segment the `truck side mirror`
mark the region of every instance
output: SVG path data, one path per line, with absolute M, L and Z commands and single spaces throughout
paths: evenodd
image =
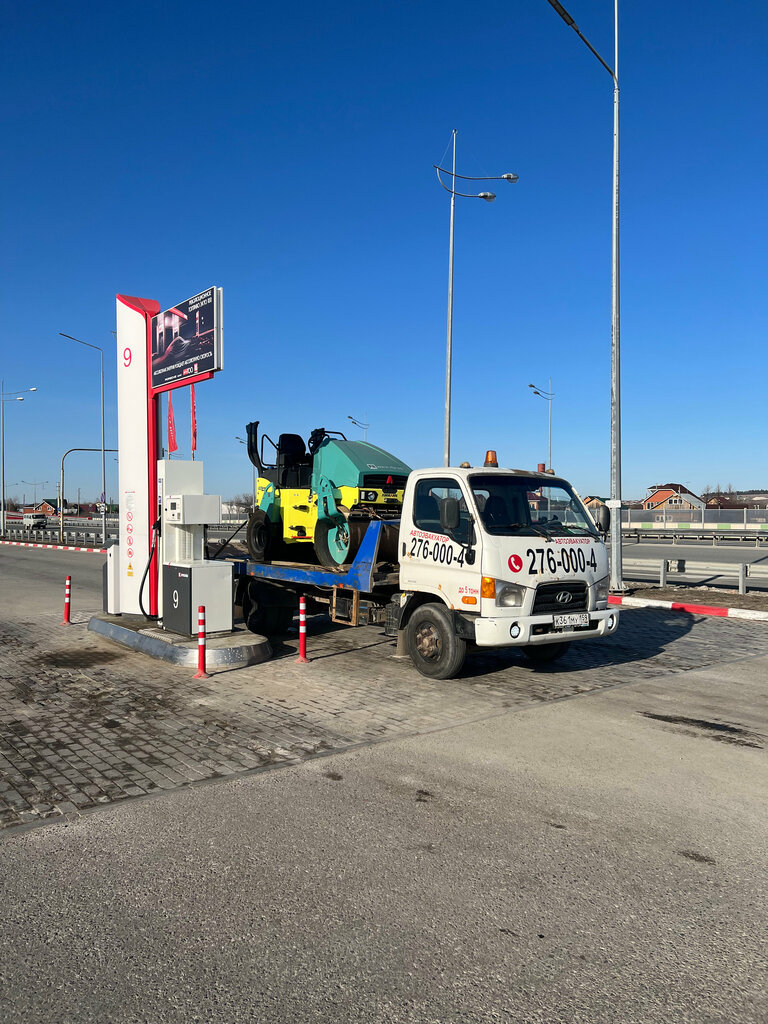
M 448 534 L 458 529 L 460 522 L 460 518 L 459 503 L 457 498 L 444 498 L 440 505 L 440 525 L 443 532 Z
M 608 531 L 610 526 L 610 510 L 604 505 L 600 505 L 597 511 L 597 522 L 598 530 L 605 535 Z

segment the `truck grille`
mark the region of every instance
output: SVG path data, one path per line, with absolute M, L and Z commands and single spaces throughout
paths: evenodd
M 407 479 L 407 475 L 383 474 L 368 474 L 363 477 L 363 482 L 362 486 L 365 488 L 385 488 L 389 491 L 395 491 L 404 489 L 406 484 Z M 387 483 L 388 479 L 392 482 Z
M 552 583 L 545 583 L 538 586 L 536 592 L 533 609 L 533 614 L 561 613 L 584 611 L 588 610 L 588 591 L 587 584 L 581 580 L 572 582 Z M 558 601 L 557 596 L 562 593 L 567 593 L 571 595 L 571 600 L 566 602 Z

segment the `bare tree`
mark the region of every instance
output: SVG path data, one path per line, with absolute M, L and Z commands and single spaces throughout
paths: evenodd
M 253 502 L 253 495 L 249 492 L 244 492 L 234 496 L 229 500 L 229 504 L 234 508 L 244 513 L 248 513 L 251 511 Z

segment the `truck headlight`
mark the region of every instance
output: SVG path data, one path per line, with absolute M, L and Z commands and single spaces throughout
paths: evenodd
M 595 595 L 596 603 L 606 605 L 608 600 L 609 592 L 609 576 L 607 576 L 595 583 Z
M 520 585 L 512 584 L 503 584 L 497 589 L 496 602 L 498 606 L 507 607 L 518 607 L 522 606 L 524 594 L 526 588 Z

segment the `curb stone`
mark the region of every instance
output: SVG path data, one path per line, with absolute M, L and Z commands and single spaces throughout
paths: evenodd
M 684 603 L 650 599 L 617 596 L 612 594 L 608 599 L 609 604 L 630 607 L 650 607 L 671 609 L 696 614 L 744 619 L 768 622 L 768 612 L 747 609 Z

